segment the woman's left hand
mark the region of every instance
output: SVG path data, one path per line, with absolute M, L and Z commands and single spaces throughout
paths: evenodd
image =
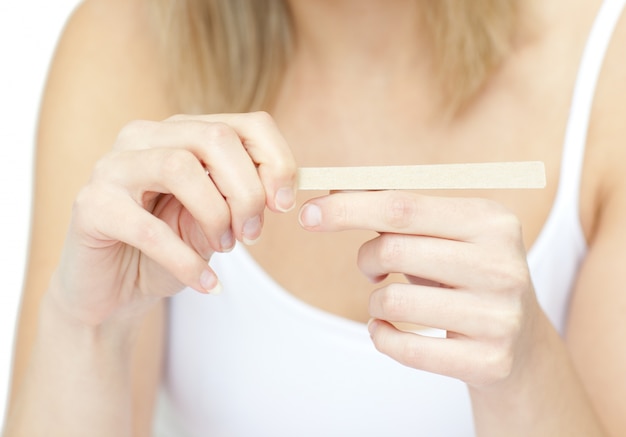
M 303 206 L 300 215 L 301 226 L 310 231 L 332 231 L 363 229 L 378 231 L 379 236 L 365 243 L 359 251 L 358 264 L 363 273 L 374 282 L 382 281 L 389 273 L 403 273 L 410 283 L 392 283 L 373 292 L 370 301 L 370 334 L 378 350 L 408 366 L 460 379 L 478 389 L 514 379 L 519 376 L 537 335 L 536 322 L 544 318 L 536 300 L 527 264 L 520 223 L 512 213 L 497 203 L 483 199 L 435 197 L 400 191 L 379 191 L 375 192 L 341 192 L 312 200 Z M 400 330 L 392 324 L 398 322 L 425 326 L 446 330 L 446 338 L 434 338 Z

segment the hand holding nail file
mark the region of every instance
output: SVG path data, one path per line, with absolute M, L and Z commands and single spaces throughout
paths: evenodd
M 535 161 L 522 161 L 516 162 L 465 163 L 451 164 L 392 166 L 334 167 L 306 167 L 298 169 L 298 190 L 343 190 L 434 189 L 517 189 L 544 188 L 546 183 L 544 163 Z

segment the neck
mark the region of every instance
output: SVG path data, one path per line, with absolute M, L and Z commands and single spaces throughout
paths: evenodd
M 375 65 L 387 68 L 406 68 L 420 63 L 420 59 L 424 59 L 424 37 L 420 20 L 420 2 L 413 0 L 384 1 L 364 0 L 288 0 L 294 23 L 296 54 L 313 62 L 319 67 L 326 65 L 336 69 L 338 65 L 343 65 L 350 69 L 371 72 Z
M 546 25 L 547 8 L 538 0 L 519 3 L 515 0 L 479 0 L 471 5 L 453 2 L 433 3 L 416 0 L 286 0 L 291 10 L 295 45 L 290 77 L 337 90 L 343 95 L 347 89 L 358 89 L 360 93 L 378 96 L 384 101 L 392 92 L 401 95 L 413 90 L 416 97 L 434 102 L 432 106 L 443 113 L 452 114 L 461 113 L 461 109 L 479 95 L 499 69 L 528 44 L 541 37 L 550 27 Z M 483 53 L 482 57 L 475 57 L 477 52 Z

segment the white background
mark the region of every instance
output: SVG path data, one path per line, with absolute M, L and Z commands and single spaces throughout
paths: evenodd
M 15 319 L 21 292 L 27 249 L 30 215 L 34 137 L 39 102 L 44 84 L 49 63 L 58 38 L 68 16 L 79 0 L 0 0 L 0 430 L 4 419 Z

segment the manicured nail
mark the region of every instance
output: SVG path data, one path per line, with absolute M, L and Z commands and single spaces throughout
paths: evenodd
M 223 290 L 223 287 L 220 281 L 218 280 L 217 284 L 210 290 L 208 290 L 210 295 L 216 295 L 220 294 Z
M 291 210 L 295 207 L 295 194 L 293 189 L 289 187 L 285 187 L 278 190 L 275 197 L 275 201 L 276 207 L 279 211 L 283 212 L 287 212 Z
M 207 293 L 212 294 L 217 294 L 221 292 L 222 288 L 221 284 L 215 274 L 209 270 L 206 269 L 202 271 L 200 278 L 200 284 Z
M 300 213 L 299 218 L 300 224 L 304 227 L 315 227 L 320 225 L 322 217 L 321 210 L 317 205 L 313 204 L 306 204 L 302 209 Z
M 234 239 L 232 231 L 230 229 L 222 235 L 220 242 L 222 251 L 227 252 L 232 250 L 234 245 Z
M 244 223 L 243 230 L 243 235 L 242 239 L 244 243 L 248 245 L 252 245 L 256 243 L 260 237 L 261 229 L 261 216 L 256 216 L 249 219 Z

